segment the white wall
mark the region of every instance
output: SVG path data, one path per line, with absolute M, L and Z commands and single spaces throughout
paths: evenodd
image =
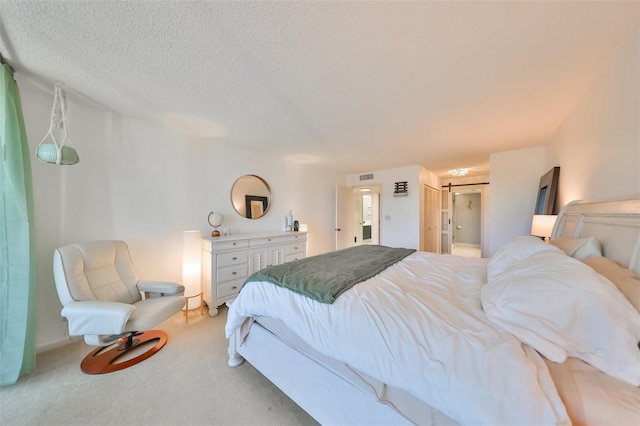
M 549 155 L 548 164 L 557 163 L 561 165 L 558 198 L 561 206 L 575 199 L 589 200 L 640 194 L 640 50 L 638 25 L 628 39 L 609 60 L 579 103 L 553 137 L 549 147 Z
M 233 233 L 280 230 L 282 216 L 292 209 L 295 219 L 308 225 L 310 255 L 332 250 L 334 246 L 334 189 L 336 184 L 344 184 L 346 177 L 341 173 L 315 167 L 299 165 L 232 147 L 217 141 L 205 140 L 176 135 L 159 126 L 120 116 L 96 107 L 82 103 L 69 91 L 69 133 L 81 159 L 77 165 L 63 167 L 41 163 L 33 155 L 32 166 L 34 192 L 37 269 L 37 349 L 43 350 L 66 341 L 66 325 L 60 317 L 60 306 L 55 289 L 51 267 L 53 248 L 67 243 L 98 239 L 122 239 L 128 242 L 140 277 L 181 282 L 182 230 L 197 229 L 207 236 L 213 229 L 206 223 L 209 212 L 216 209 L 224 215 L 224 226 L 230 227 Z M 236 179 L 245 174 L 257 174 L 268 182 L 272 191 L 272 204 L 264 218 L 252 221 L 235 214 L 230 201 L 230 189 Z M 18 75 L 29 145 L 32 154 L 47 131 L 53 95 Z
M 640 77 L 640 34 L 637 24 L 626 42 L 612 55 L 574 109 L 545 146 L 490 155 L 491 200 L 490 205 L 490 256 L 506 242 L 520 235 L 528 235 L 540 176 L 556 165 L 560 166 L 559 185 L 557 203 L 562 206 L 575 199 L 590 200 L 634 196 L 640 195 Z
M 381 189 L 380 195 L 381 245 L 419 249 L 420 245 L 420 206 L 422 189 L 420 172 L 421 167 L 416 165 L 361 173 L 348 176 L 348 186 L 380 185 Z M 408 182 L 408 195 L 403 197 L 394 197 L 395 182 Z M 359 175 L 374 173 L 374 179 L 360 182 Z
M 546 158 L 546 148 L 542 146 L 491 154 L 490 159 L 490 176 L 491 196 L 489 202 L 489 226 L 490 232 L 488 240 L 489 253 L 483 252 L 483 256 L 490 257 L 504 244 L 518 236 L 530 235 L 530 230 L 540 178 L 547 171 Z

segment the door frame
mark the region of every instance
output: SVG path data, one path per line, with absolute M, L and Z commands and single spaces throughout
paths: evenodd
M 376 194 L 373 198 L 373 209 L 377 208 L 372 215 L 372 240 L 371 244 L 379 245 L 381 237 L 381 223 L 380 219 L 381 207 L 381 198 L 382 184 L 373 184 L 369 185 L 346 186 L 336 185 L 336 203 L 335 230 L 335 249 L 337 250 L 362 244 L 362 194 Z M 370 188 L 372 191 L 360 192 L 362 188 Z M 358 242 L 353 242 L 355 237 Z M 349 205 L 349 209 L 345 208 Z
M 469 192 L 480 192 L 481 211 L 480 212 L 480 241 L 481 256 L 484 256 L 488 251 L 486 233 L 486 228 L 487 224 L 489 200 L 489 183 L 484 183 L 480 184 L 477 183 L 466 185 L 461 184 L 450 187 L 444 186 L 442 187 L 443 191 L 447 190 L 448 204 L 448 217 L 450 222 L 448 230 L 448 240 L 449 254 L 451 252 L 453 241 L 453 236 L 455 232 L 453 229 L 455 210 L 453 207 L 453 193 L 462 191 Z

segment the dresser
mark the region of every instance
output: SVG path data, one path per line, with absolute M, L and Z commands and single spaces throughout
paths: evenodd
M 242 234 L 231 236 L 202 238 L 202 281 L 204 300 L 209 308 L 209 315 L 215 317 L 218 313 L 218 306 L 234 298 L 240 290 L 247 277 L 253 273 L 265 267 L 307 257 L 307 232 L 267 232 L 266 233 Z

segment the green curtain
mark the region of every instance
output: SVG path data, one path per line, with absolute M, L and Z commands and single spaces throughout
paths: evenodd
M 35 303 L 36 293 L 34 245 L 32 236 L 33 216 L 33 194 L 29 150 L 26 135 L 18 86 L 13 77 L 13 72 L 7 64 L 1 64 L 0 77 L 0 154 L 2 161 L 2 167 L 0 171 L 0 364 L 0 386 L 14 384 L 21 375 L 31 372 L 35 367 Z

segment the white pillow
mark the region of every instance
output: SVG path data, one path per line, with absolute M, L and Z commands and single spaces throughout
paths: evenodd
M 619 290 L 608 280 L 583 263 L 566 255 L 561 251 L 546 250 L 537 252 L 493 276 L 482 289 L 481 298 L 483 308 L 490 320 L 510 332 L 554 362 L 563 362 L 567 355 L 581 359 L 606 373 L 636 386 L 640 386 L 640 315 Z
M 598 240 L 594 237 L 587 238 L 583 238 L 579 239 L 567 238 L 554 239 L 549 242 L 558 247 L 568 255 L 577 259 L 581 260 L 592 257 L 602 256 L 602 249 Z
M 547 244 L 538 237 L 530 236 L 523 236 L 503 245 L 494 255 L 491 259 L 487 267 L 487 273 L 489 280 L 493 276 L 502 272 L 517 264 L 522 260 L 528 258 L 537 252 L 552 251 L 561 252 L 561 250 L 555 246 Z

